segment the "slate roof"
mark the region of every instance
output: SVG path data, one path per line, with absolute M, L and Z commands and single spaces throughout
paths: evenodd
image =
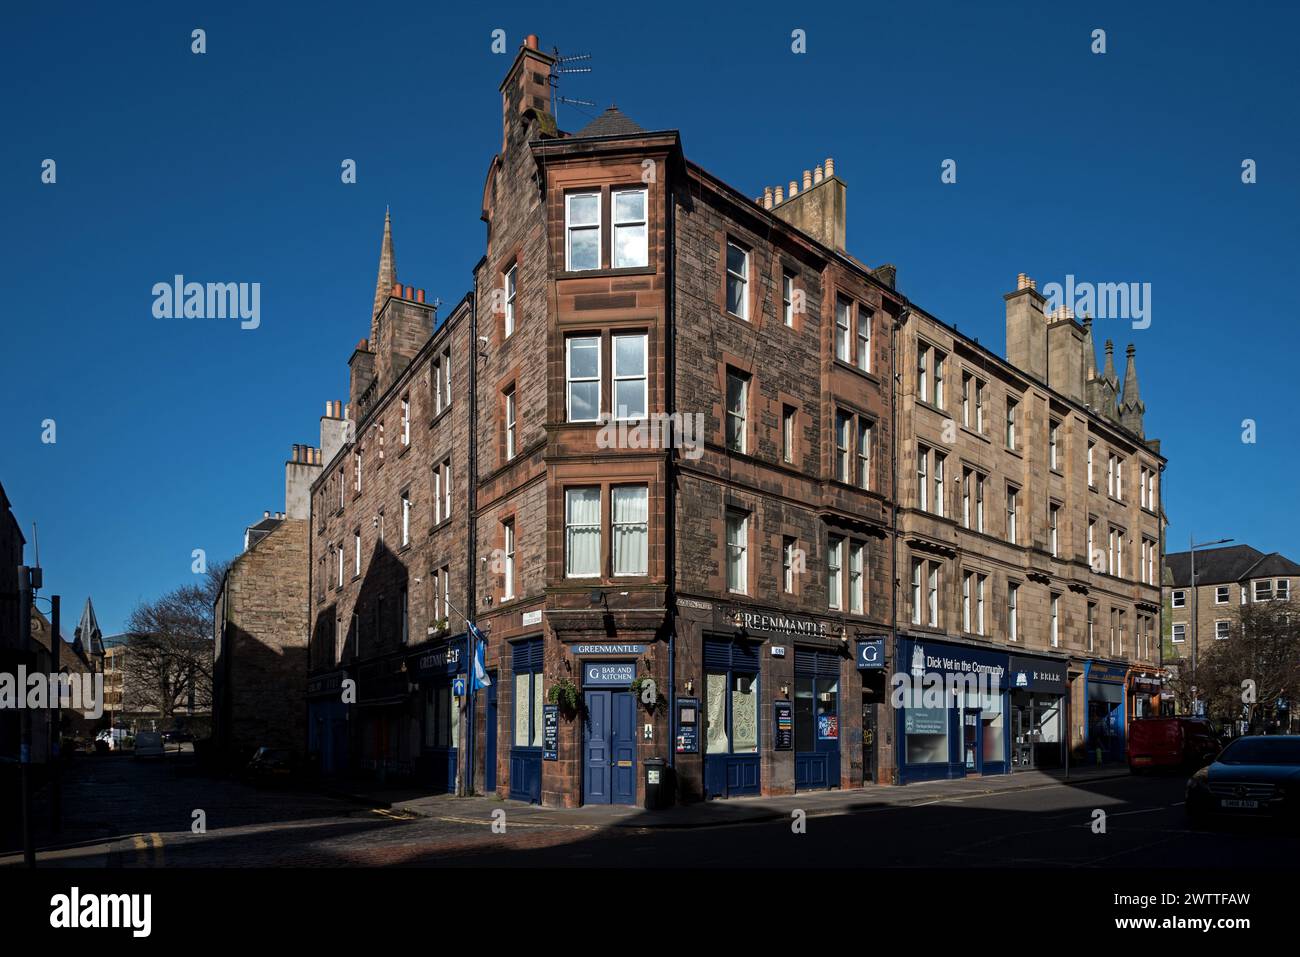
M 577 138 L 626 135 L 644 133 L 644 129 L 620 111 L 616 105 L 611 104 L 603 113 L 573 136 Z
M 1200 585 L 1233 583 L 1260 577 L 1300 576 L 1300 566 L 1276 552 L 1267 555 L 1248 545 L 1234 545 L 1215 549 L 1197 550 L 1196 577 Z M 1171 572 L 1173 587 L 1191 587 L 1191 572 L 1190 551 L 1166 554 L 1165 564 Z

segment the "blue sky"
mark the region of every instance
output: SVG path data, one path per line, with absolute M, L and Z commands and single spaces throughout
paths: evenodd
M 561 107 L 560 127 L 574 130 L 611 101 L 647 128 L 679 128 L 687 155 L 751 196 L 832 155 L 849 191 L 848 249 L 867 263 L 895 262 L 901 289 L 916 302 L 1001 353 L 1004 341 L 1002 297 L 1022 270 L 1039 281 L 1151 282 L 1151 327 L 1098 322 L 1096 333 L 1136 344 L 1148 434 L 1163 439 L 1171 545 L 1224 536 L 1297 557 L 1295 323 L 1287 276 L 1294 276 L 1297 226 L 1296 13 L 1285 5 L 957 3 L 684 5 L 624 5 L 402 4 L 45 4 L 5 9 L 0 54 L 5 103 L 0 152 L 3 342 L 0 476 L 25 531 L 38 522 L 47 593 L 60 592 L 72 620 L 89 593 L 107 632 L 116 632 L 135 603 L 189 579 L 193 548 L 216 560 L 239 551 L 244 526 L 283 504 L 283 464 L 293 442 L 315 444 L 324 401 L 346 397 L 346 358 L 367 330 L 384 208 L 392 205 L 399 278 L 451 303 L 466 292 L 485 241 L 479 210 L 486 167 L 500 143 L 499 84 L 511 58 L 491 53 L 491 31 L 505 29 L 511 51 L 532 31 L 547 49 L 592 53 L 595 72 L 566 81 L 567 95 L 597 101 L 597 111 Z M 262 283 L 261 327 L 242 331 L 235 321 L 153 319 L 151 287 L 179 273 L 196 280 Z M 194 27 L 207 30 L 207 54 L 189 52 Z M 340 162 L 357 160 L 358 183 L 340 183 Z M 1241 184 L 1242 159 L 1258 162 L 1258 183 Z M 57 160 L 57 184 L 39 182 L 43 159 Z M 957 160 L 957 184 L 940 183 L 940 163 Z M 791 53 L 791 30 L 806 30 L 807 53 Z M 1106 30 L 1107 53 L 1090 53 L 1093 29 Z M 57 421 L 57 443 L 41 443 L 42 420 Z M 1240 441 L 1244 418 L 1257 421 L 1257 443 Z

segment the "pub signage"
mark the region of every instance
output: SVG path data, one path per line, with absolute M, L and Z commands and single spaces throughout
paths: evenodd
M 719 628 L 738 627 L 756 634 L 777 637 L 797 636 L 831 638 L 837 635 L 829 622 L 805 617 L 787 615 L 779 612 L 765 612 L 736 607 L 725 607 L 715 610 L 716 622 Z
M 861 670 L 877 670 L 885 668 L 885 637 L 873 637 L 857 642 L 857 668 Z
M 584 687 L 621 687 L 630 685 L 636 676 L 636 664 L 632 662 L 607 663 L 599 662 L 588 662 L 583 665 Z
M 642 655 L 647 647 L 643 644 L 576 644 L 571 647 L 571 651 L 576 655 L 583 656 L 606 655 Z

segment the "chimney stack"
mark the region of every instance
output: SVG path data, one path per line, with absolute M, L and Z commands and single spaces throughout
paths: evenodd
M 1021 273 L 1017 279 L 1017 290 L 1004 295 L 1006 314 L 1006 359 L 1013 365 L 1040 381 L 1046 381 L 1048 376 L 1047 319 L 1042 311 L 1046 300 L 1037 292 L 1034 280 Z
M 813 170 L 803 169 L 801 189 L 797 180 L 789 180 L 789 195 L 785 196 L 781 187 L 776 187 L 774 207 L 780 207 L 776 211 L 781 218 L 831 249 L 841 252 L 845 252 L 846 214 L 846 189 L 844 183 L 834 176 L 834 160 L 828 156 L 824 165 L 818 164 Z

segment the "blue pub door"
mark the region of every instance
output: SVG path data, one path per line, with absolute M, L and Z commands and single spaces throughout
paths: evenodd
M 840 786 L 839 709 L 839 655 L 796 648 L 794 721 L 795 753 L 795 789 L 824 789 Z
M 590 690 L 585 692 L 584 804 L 634 804 L 636 795 L 636 726 L 635 697 L 631 691 Z

